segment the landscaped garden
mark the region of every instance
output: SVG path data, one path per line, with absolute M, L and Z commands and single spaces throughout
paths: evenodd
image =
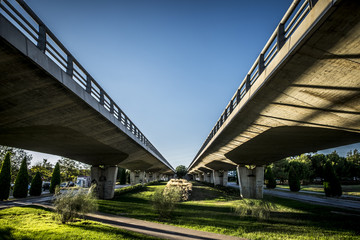
M 57 220 L 54 212 L 35 206 L 29 206 L 25 207 L 16 207 L 0 210 L 0 240 L 15 239 L 48 239 L 85 239 L 83 240 L 96 239 L 102 240 L 109 239 L 159 239 L 156 238 L 136 233 L 120 229 L 96 222 L 85 220 L 79 220 L 67 224 L 63 224 L 58 220 Z
M 360 219 L 360 213 L 355 214 L 349 211 L 327 207 L 302 203 L 296 201 L 267 196 L 263 200 L 240 200 L 235 191 L 224 188 L 218 189 L 198 183 L 193 183 L 191 196 L 188 201 L 178 202 L 170 217 L 161 217 L 153 206 L 153 196 L 157 190 L 165 187 L 166 183 L 159 184 L 147 186 L 144 191 L 130 192 L 118 195 L 114 200 L 99 200 L 99 211 L 114 214 L 189 228 L 206 231 L 242 237 L 250 239 L 360 239 L 358 223 Z

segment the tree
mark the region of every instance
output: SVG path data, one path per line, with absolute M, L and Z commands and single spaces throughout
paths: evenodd
M 346 158 L 350 165 L 350 169 L 349 172 L 350 176 L 348 176 L 352 178 L 356 177 L 360 177 L 360 154 L 358 150 L 356 149 L 353 151 L 349 151 Z
M 27 197 L 28 193 L 28 184 L 29 178 L 27 166 L 27 160 L 25 156 L 21 164 L 20 169 L 16 178 L 16 180 L 14 186 L 13 196 L 16 198 L 23 198 Z
M 187 171 L 185 166 L 184 165 L 180 165 L 176 167 L 176 173 L 178 178 L 182 178 L 186 175 Z
M 59 185 L 60 185 L 61 180 L 60 173 L 60 167 L 59 162 L 57 162 L 53 171 L 51 179 L 50 187 L 49 191 L 51 192 L 49 193 L 54 193 L 55 191 L 55 187 Z
M 30 196 L 40 196 L 42 191 L 42 181 L 40 173 L 41 172 L 37 172 L 31 183 L 30 189 L 29 194 L 30 192 Z
M 17 176 L 22 162 L 25 157 L 26 159 L 28 167 L 29 166 L 31 162 L 32 158 L 32 155 L 27 153 L 25 150 L 11 147 L 3 146 L 0 145 L 0 162 L 2 158 L 3 159 L 7 152 L 10 152 L 11 154 L 11 182 L 14 182 L 16 177 Z
M 336 196 L 341 196 L 342 194 L 342 190 L 340 182 L 335 173 L 332 163 L 329 161 L 327 161 L 324 167 L 324 190 L 325 194 L 327 197 Z
M 120 183 L 120 185 L 122 185 L 126 184 L 126 170 L 124 168 L 120 168 L 119 166 L 118 171 L 118 179 Z
M 291 165 L 294 169 L 299 179 L 299 180 L 303 181 L 303 183 L 309 182 L 312 175 L 313 175 L 312 164 L 312 163 L 309 156 L 305 154 L 302 154 L 293 158 L 289 158 L 289 165 L 291 168 Z
M 269 165 L 266 169 L 264 178 L 265 176 L 266 187 L 270 189 L 272 189 L 276 188 L 276 181 L 274 177 L 270 166 Z
M 293 167 L 292 165 L 289 170 L 289 178 L 288 176 L 289 186 L 291 191 L 298 192 L 300 189 L 300 182 L 297 174 L 294 168 Z
M 44 181 L 50 181 L 53 169 L 53 165 L 46 159 L 43 159 L 43 162 L 38 162 L 33 165 L 30 169 L 30 175 L 32 180 L 36 175 L 38 171 L 42 177 Z
M 75 181 L 75 178 L 80 175 L 82 175 L 86 176 L 90 175 L 90 166 L 68 158 L 61 158 L 59 161 L 61 172 L 61 178 L 66 181 Z
M 1 201 L 5 200 L 9 198 L 11 182 L 11 173 L 10 152 L 8 152 L 5 156 L 0 173 L 0 199 Z
M 275 179 L 279 179 L 282 184 L 288 179 L 289 159 L 283 159 L 282 160 L 275 162 L 270 165 L 272 168 L 272 172 L 274 176 Z

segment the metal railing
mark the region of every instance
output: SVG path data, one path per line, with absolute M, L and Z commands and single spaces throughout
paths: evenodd
M 0 13 L 13 24 L 31 41 L 36 45 L 38 49 L 48 56 L 51 59 L 89 94 L 126 127 L 130 133 L 134 135 L 138 139 L 147 147 L 153 151 L 170 169 L 172 169 L 171 165 L 166 160 L 129 118 L 85 69 L 73 56 L 50 30 L 32 10 L 23 0 L 0 0 Z
M 252 66 L 237 90 L 233 96 L 218 120 L 205 141 L 198 152 L 190 165 L 191 166 L 200 154 L 215 135 L 242 99 L 259 77 L 266 67 L 267 67 L 277 54 L 290 36 L 291 36 L 313 7 L 316 4 L 317 0 L 294 0 L 277 27 L 260 53 L 260 54 Z

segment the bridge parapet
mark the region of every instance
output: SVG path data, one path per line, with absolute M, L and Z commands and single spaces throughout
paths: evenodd
M 254 84 L 261 74 L 272 61 L 286 42 L 293 34 L 298 27 L 303 21 L 317 2 L 317 0 L 294 0 L 276 28 L 243 80 L 218 120 L 214 126 L 191 163 L 188 168 L 189 171 L 193 165 L 219 130 L 221 128 L 237 106 Z
M 112 99 L 100 85 L 60 41 L 23 0 L 16 0 L 12 1 L 4 0 L 0 0 L 0 14 L 2 15 L 15 26 L 33 43 L 37 46 L 37 48 L 47 56 L 71 78 L 75 82 L 83 89 L 121 123 L 129 136 L 135 137 L 142 145 L 145 149 L 149 150 L 155 156 L 171 169 L 174 170 L 171 166 L 160 153 L 144 135 L 139 129 L 121 109 Z

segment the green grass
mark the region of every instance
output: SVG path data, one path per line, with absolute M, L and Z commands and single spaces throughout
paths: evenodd
M 52 212 L 39 207 L 31 206 L 26 207 L 16 207 L 0 210 L 0 239 L 20 239 L 22 240 L 33 239 L 99 239 L 103 240 L 108 239 L 158 239 L 155 238 L 132 232 L 116 228 L 92 221 L 82 220 L 68 224 L 61 224 L 54 219 L 55 214 Z
M 264 200 L 269 203 L 271 203 L 273 207 L 269 218 L 261 219 L 249 216 L 240 216 L 234 209 L 248 206 L 244 200 L 240 200 L 236 195 L 227 195 L 221 191 L 198 183 L 194 183 L 192 196 L 190 201 L 178 203 L 172 219 L 160 219 L 152 207 L 151 201 L 151 197 L 156 188 L 164 187 L 164 184 L 152 186 L 148 186 L 146 191 L 135 193 L 129 193 L 122 195 L 115 199 L 111 200 L 99 200 L 99 210 L 103 212 L 174 225 L 183 227 L 253 239 L 360 239 L 359 234 L 358 222 L 360 221 L 360 216 L 335 214 L 331 211 L 345 212 L 342 210 L 303 203 L 292 200 L 266 196 Z M 262 200 L 252 200 L 253 203 L 259 204 Z
M 343 195 L 349 195 L 356 196 L 360 196 L 360 185 L 342 185 Z M 305 186 L 301 186 L 301 190 L 324 193 L 323 185 L 303 185 Z M 277 188 L 289 189 L 289 186 L 287 185 L 277 185 Z

